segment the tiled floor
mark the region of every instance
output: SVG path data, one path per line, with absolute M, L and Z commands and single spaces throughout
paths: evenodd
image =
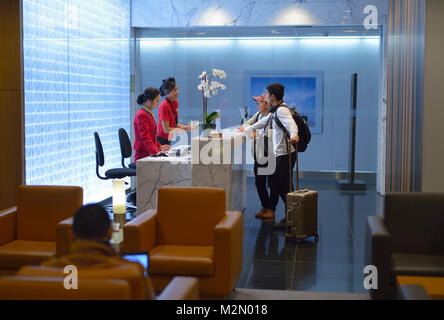
M 333 180 L 301 180 L 301 189 L 305 188 L 318 191 L 318 213 L 319 241 L 315 242 L 313 237 L 299 243 L 285 241 L 283 231 L 274 229 L 272 224 L 264 222 L 254 216 L 261 208 L 254 184 L 254 178 L 248 177 L 247 182 L 247 209 L 244 213 L 244 230 L 243 269 L 236 286 L 238 288 L 287 290 L 334 292 L 348 292 L 363 293 L 367 292 L 363 286 L 364 273 L 365 225 L 367 215 L 376 215 L 379 207 L 380 196 L 376 193 L 374 184 L 368 186 L 369 191 L 355 193 L 338 191 Z M 284 217 L 284 204 L 280 201 L 277 209 L 276 222 Z

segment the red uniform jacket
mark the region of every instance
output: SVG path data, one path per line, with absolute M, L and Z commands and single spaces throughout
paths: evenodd
M 177 98 L 174 102 L 170 102 L 166 97 L 159 106 L 158 111 L 158 117 L 157 136 L 162 137 L 160 138 L 168 139 L 169 135 L 168 133 L 164 132 L 163 126 L 162 124 L 162 120 L 169 121 L 169 127 L 174 129 L 177 125 L 176 121 L 176 117 L 178 117 L 178 103 Z
M 156 134 L 157 124 L 154 117 L 145 110 L 140 107 L 134 119 L 134 124 L 135 140 L 134 145 L 135 155 L 134 157 L 135 161 L 144 157 L 156 154 L 159 152 L 160 144 L 156 138 Z

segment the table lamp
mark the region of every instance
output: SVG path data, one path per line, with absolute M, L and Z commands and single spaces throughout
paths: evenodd
M 125 223 L 126 210 L 125 187 L 124 189 L 125 181 L 122 179 L 114 179 L 113 182 L 113 193 L 112 198 L 114 218 L 114 222 L 115 222 L 120 224 L 120 228 L 124 228 L 123 227 Z

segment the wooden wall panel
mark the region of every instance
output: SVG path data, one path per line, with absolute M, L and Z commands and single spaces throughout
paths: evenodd
M 423 97 L 424 87 L 424 45 L 425 23 L 425 0 L 389 0 L 389 7 L 387 81 L 387 126 L 386 165 L 386 192 L 406 192 L 421 191 L 422 126 Z
M 443 128 L 444 112 L 444 83 L 443 79 L 444 71 L 444 63 L 443 59 L 444 47 L 443 35 L 444 25 L 444 0 L 427 0 L 426 7 L 427 16 L 426 21 L 425 55 L 424 90 L 423 136 L 422 181 L 422 191 L 427 192 L 444 192 L 444 132 Z
M 21 40 L 21 0 L 0 0 L 0 38 L 2 42 L 0 46 L 0 146 L 1 150 L 0 157 L 0 210 L 15 205 L 17 200 L 17 188 L 23 181 L 24 162 L 23 157 L 23 89 L 22 72 L 21 63 L 22 59 Z

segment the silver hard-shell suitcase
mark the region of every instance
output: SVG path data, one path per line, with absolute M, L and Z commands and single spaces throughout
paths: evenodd
M 286 231 L 285 235 L 287 239 L 303 240 L 314 235 L 316 241 L 319 237 L 318 233 L 317 212 L 318 194 L 316 191 L 308 190 L 296 190 L 298 191 L 291 192 L 287 194 Z
M 287 194 L 286 201 L 287 204 L 285 236 L 287 240 L 303 240 L 314 235 L 315 241 L 319 240 L 317 215 L 318 209 L 318 192 L 311 190 L 299 190 L 298 157 L 298 153 L 296 150 L 296 191 L 290 192 Z

